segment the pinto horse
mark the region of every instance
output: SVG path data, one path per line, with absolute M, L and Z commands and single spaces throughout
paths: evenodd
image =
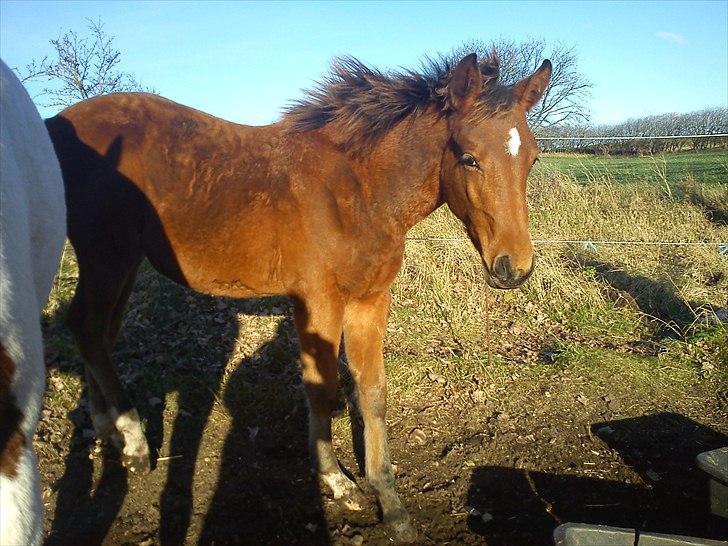
M 445 59 L 430 62 L 422 72 L 378 72 L 349 57 L 335 63 L 331 75 L 286 111 L 281 121 L 261 128 L 234 124 L 150 94 L 122 93 L 89 99 L 67 109 L 46 122 L 62 167 L 66 188 L 69 236 L 79 260 L 79 281 L 68 319 L 85 361 L 92 420 L 98 435 L 122 445 L 122 457 L 134 471 L 149 468 L 149 452 L 136 409 L 130 404 L 114 371 L 110 353 L 139 264 L 146 257 L 159 272 L 201 293 L 233 297 L 277 294 L 291 297 L 300 342 L 302 373 L 309 404 L 309 444 L 314 468 L 337 497 L 354 509 L 361 504 L 360 490 L 341 470 L 331 444 L 331 417 L 337 390 L 337 363 L 342 333 L 364 423 L 365 471 L 387 522 L 401 541 L 413 540 L 416 532 L 395 490 L 385 425 L 386 388 L 382 345 L 390 304 L 390 286 L 402 264 L 406 232 L 444 202 L 462 220 L 483 261 L 486 283 L 497 288 L 516 288 L 529 277 L 534 264 L 526 201 L 526 179 L 539 151 L 525 115 L 540 99 L 551 78 L 551 64 L 547 60 L 530 76 L 509 87 L 498 82 L 498 60 L 493 56 L 480 61 L 474 53 L 457 62 Z
M 0 237 L 0 544 L 41 544 L 43 539 L 43 506 L 41 500 L 37 464 L 32 442 L 42 405 L 46 374 L 40 323 L 40 314 L 50 291 L 65 237 L 65 209 L 61 174 L 54 150 L 39 114 L 19 80 L 4 63 L 0 61 Z

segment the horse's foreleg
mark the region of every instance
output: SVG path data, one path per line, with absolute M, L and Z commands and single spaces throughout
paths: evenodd
M 364 424 L 365 466 L 368 480 L 374 490 L 381 507 L 384 522 L 391 526 L 399 541 L 410 542 L 416 540 L 416 532 L 410 521 L 410 517 L 400 500 L 394 488 L 394 474 L 390 459 L 385 420 L 386 408 L 386 384 L 383 357 L 383 343 L 390 303 L 390 296 L 387 291 L 368 298 L 351 302 L 346 307 L 344 318 L 344 333 L 347 357 L 352 374 L 356 383 L 358 400 Z
M 342 325 L 342 306 L 330 301 L 295 301 L 295 320 L 301 347 L 301 359 L 303 380 L 307 395 L 309 407 L 309 448 L 312 464 L 318 475 L 332 491 L 335 499 L 340 500 L 350 509 L 357 510 L 363 508 L 363 498 L 357 486 L 342 471 L 333 450 L 331 428 L 331 416 L 335 406 L 338 381 L 338 356 Z

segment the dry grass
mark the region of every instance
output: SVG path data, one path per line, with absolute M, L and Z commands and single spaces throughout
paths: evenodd
M 614 346 L 651 345 L 651 354 L 664 353 L 696 369 L 714 370 L 717 383 L 728 384 L 728 353 L 720 347 L 728 340 L 725 323 L 715 321 L 728 305 L 728 259 L 719 255 L 717 246 L 669 246 L 597 245 L 595 249 L 572 244 L 548 243 L 537 244 L 538 266 L 532 278 L 520 291 L 498 292 L 483 288 L 481 262 L 456 218 L 444 207 L 414 229 L 408 242 L 404 266 L 394 286 L 394 323 L 389 338 L 390 351 L 408 361 L 393 384 L 407 390 L 423 375 L 422 369 L 413 369 L 407 355 L 420 354 L 425 371 L 433 369 L 452 380 L 473 374 L 499 375 L 497 363 L 527 362 L 552 357 L 551 344 L 557 347 L 576 342 L 583 347 L 599 345 Z M 689 181 L 675 185 L 680 191 L 667 191 L 661 186 L 623 186 L 605 176 L 583 186 L 569 176 L 552 170 L 531 178 L 529 195 L 533 239 L 538 240 L 580 240 L 697 242 L 728 242 L 728 226 L 715 221 L 716 214 L 725 213 L 726 192 L 719 187 L 698 195 Z
M 706 307 L 725 307 L 728 268 L 724 257 L 719 256 L 716 246 L 643 246 L 626 244 L 600 245 L 594 250 L 577 244 L 537 243 L 538 268 L 523 290 L 530 300 L 551 310 L 568 312 L 577 307 L 602 308 L 613 299 L 613 292 L 603 289 L 609 280 L 622 275 L 620 290 L 633 290 L 632 299 L 655 299 L 646 292 L 671 292 L 696 312 Z M 564 175 L 550 173 L 531 180 L 529 195 L 533 238 L 537 240 L 552 240 L 701 242 L 716 243 L 728 241 L 728 227 L 710 221 L 695 199 L 671 198 L 659 188 L 619 187 L 607 178 L 596 184 L 584 186 Z M 443 241 L 408 241 L 406 262 L 396 284 L 395 293 L 428 295 L 448 305 L 455 323 L 462 325 L 484 314 L 481 265 L 460 224 L 446 209 L 441 209 L 413 230 L 413 237 L 439 237 L 460 239 Z M 523 295 L 497 295 L 501 298 L 519 298 Z
M 483 284 L 481 262 L 458 220 L 444 207 L 416 227 L 407 243 L 404 265 L 393 287 L 394 303 L 387 339 L 390 385 L 395 396 L 413 395 L 430 381 L 470 381 L 475 375 L 495 385 L 508 379 L 512 363 L 538 362 L 569 354 L 563 347 L 576 343 L 585 346 L 631 346 L 646 342 L 657 346 L 652 353 L 666 352 L 698 369 L 703 365 L 721 381 L 726 381 L 728 356 L 720 346 L 727 340 L 725 323 L 715 322 L 715 312 L 728 307 L 728 259 L 719 255 L 715 246 L 656 246 L 598 245 L 595 251 L 568 244 L 537 244 L 538 266 L 532 278 L 521 290 L 504 292 L 489 290 Z M 581 186 L 574 178 L 554 170 L 544 170 L 531 177 L 529 195 L 534 240 L 701 241 L 715 243 L 728 241 L 728 227 L 719 220 L 727 210 L 728 193 L 721 187 L 702 190 L 689 180 L 669 192 L 659 185 L 650 187 L 617 185 L 608 175 Z M 147 307 L 166 307 L 173 315 L 175 305 L 187 305 L 183 290 L 164 303 L 160 294 L 171 289 L 148 271 L 141 291 L 139 285 L 130 305 L 131 320 L 138 320 Z M 73 253 L 68 247 L 46 311 L 47 318 L 56 315 L 70 301 L 77 274 Z M 238 346 L 248 346 L 252 355 L 257 346 L 256 321 L 265 321 L 269 330 L 271 317 L 239 317 L 247 326 L 239 335 Z M 50 350 L 78 363 L 67 332 L 49 338 Z M 231 370 L 241 361 L 241 354 L 232 354 L 229 364 Z

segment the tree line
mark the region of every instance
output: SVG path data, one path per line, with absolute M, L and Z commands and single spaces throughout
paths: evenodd
M 670 113 L 630 119 L 620 123 L 598 125 L 570 124 L 554 125 L 537 129 L 536 136 L 542 138 L 540 145 L 544 151 L 567 151 L 594 154 L 651 154 L 684 150 L 699 150 L 711 148 L 728 148 L 728 137 L 722 136 L 698 137 L 690 135 L 719 135 L 728 133 L 728 107 L 711 107 L 688 113 Z M 664 136 L 684 136 L 683 138 L 649 138 Z M 549 140 L 548 137 L 559 137 L 565 140 Z M 630 139 L 621 139 L 617 137 L 639 137 Z M 608 140 L 602 140 L 603 137 L 612 137 Z

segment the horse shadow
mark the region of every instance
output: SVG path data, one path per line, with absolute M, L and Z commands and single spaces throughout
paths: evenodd
M 696 184 L 692 184 L 684 187 L 684 199 L 685 199 L 700 209 L 708 221 L 718 226 L 728 226 L 728 199 L 718 200 L 707 197 L 700 186 Z
M 222 401 L 231 418 L 231 424 L 222 449 L 219 470 L 218 486 L 210 503 L 199 537 L 200 544 L 329 544 L 328 526 L 322 507 L 318 479 L 312 472 L 307 453 L 307 412 L 298 363 L 298 342 L 291 314 L 287 313 L 280 322 L 275 336 L 239 365 L 226 381 Z
M 205 296 L 176 285 L 144 265 L 137 279 L 114 355 L 120 375 L 143 420 L 155 468 L 149 476 L 135 476 L 122 467 L 116 449 L 95 447 L 89 434 L 91 425 L 84 396 L 70 415 L 75 427 L 63 475 L 54 485 L 58 493 L 48 544 L 95 544 L 118 539 L 113 525 L 122 523 L 129 540 L 157 540 L 163 544 L 178 544 L 193 540 L 203 543 L 302 543 L 329 544 L 317 478 L 311 475 L 307 451 L 307 416 L 298 363 L 298 347 L 290 303 L 285 297 L 238 300 Z M 244 358 L 240 358 L 237 315 L 281 317 L 274 336 Z M 201 450 L 204 429 L 214 420 L 232 422 L 224 439 L 218 476 L 211 476 L 210 450 Z M 160 489 L 147 492 L 148 504 L 127 517 L 136 521 L 120 521 L 120 511 L 131 488 L 156 486 Z M 202 479 L 202 487 L 215 488 L 209 508 L 197 504 L 192 493 Z M 94 472 L 93 451 L 101 464 Z M 60 308 L 52 320 L 58 322 L 64 310 Z M 216 396 L 222 385 L 222 399 Z
M 128 492 L 127 471 L 121 464 L 118 451 L 112 450 L 103 450 L 95 446 L 90 433 L 92 429 L 85 389 L 76 406 L 67 413 L 72 427 L 62 476 L 49 485 L 57 495 L 51 526 L 44 543 L 49 545 L 72 544 L 101 544 L 115 519 Z M 65 302 L 56 309 L 51 317 L 41 319 L 48 367 L 83 378 L 83 366 L 65 322 L 69 302 Z M 94 458 L 102 460 L 98 474 L 94 472 Z M 48 363 L 48 352 L 53 355 Z M 41 465 L 44 460 L 39 456 Z
M 594 271 L 595 280 L 603 285 L 605 295 L 617 305 L 626 306 L 658 320 L 661 325 L 656 332 L 656 338 L 672 338 L 681 336 L 689 329 L 704 310 L 713 310 L 710 304 L 687 301 L 677 295 L 673 285 L 666 281 L 629 273 L 619 266 L 590 257 L 582 253 L 575 253 L 565 258 L 571 267 L 580 269 L 589 268 Z
M 695 456 L 700 452 L 728 445 L 728 437 L 695 421 L 675 413 L 660 413 L 641 417 L 592 424 L 591 429 L 608 447 L 618 452 L 625 463 L 640 475 L 640 483 L 632 483 L 626 475 L 618 481 L 585 476 L 556 474 L 531 470 L 488 466 L 476 468 L 472 475 L 467 502 L 474 510 L 467 521 L 470 530 L 484 537 L 489 546 L 521 544 L 551 544 L 554 529 L 562 523 L 573 522 L 604 525 L 711 539 L 721 539 L 728 535 L 728 523 L 709 512 L 707 478 L 700 473 L 695 464 Z

